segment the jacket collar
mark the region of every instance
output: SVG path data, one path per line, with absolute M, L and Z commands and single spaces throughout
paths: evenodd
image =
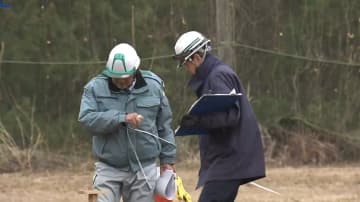
M 221 64 L 220 60 L 219 60 L 212 54 L 208 53 L 205 58 L 204 62 L 196 69 L 196 71 L 195 75 L 193 75 L 188 84 L 193 91 L 197 93 L 201 88 L 204 82 L 213 69 L 218 65 Z
M 141 74 L 140 70 L 139 72 L 138 70 L 135 75 L 135 83 L 133 89 L 132 88 L 131 92 L 137 94 L 142 93 L 148 90 L 148 88 L 145 80 Z M 110 77 L 108 77 L 108 84 L 111 91 L 118 93 L 130 93 L 130 90 L 125 90 L 119 89 L 115 84 L 114 86 L 113 82 L 112 82 Z

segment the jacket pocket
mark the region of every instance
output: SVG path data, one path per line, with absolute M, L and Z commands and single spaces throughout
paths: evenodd
M 96 99 L 96 101 L 98 105 L 100 111 L 106 111 L 112 109 L 119 109 L 121 108 L 121 104 L 116 96 L 97 96 Z
M 161 146 L 159 141 L 158 139 L 147 134 L 137 134 L 136 145 L 136 151 L 141 161 L 142 160 L 154 158 L 155 158 L 159 155 Z M 157 135 L 156 133 L 153 135 Z
M 148 132 L 154 130 L 154 127 L 156 127 L 156 119 L 160 109 L 160 98 L 158 97 L 153 96 L 150 96 L 146 97 L 142 97 L 137 99 L 136 102 L 136 112 L 140 114 L 144 117 L 143 121 L 141 125 L 141 128 L 148 131 Z
M 127 142 L 126 135 L 124 135 L 124 131 L 120 132 L 119 132 L 108 134 L 105 136 L 96 136 L 96 138 L 92 145 L 95 145 L 94 152 L 95 150 L 95 156 L 101 160 L 102 161 L 110 165 L 117 167 L 124 167 L 126 166 L 128 161 L 127 158 Z
M 93 150 L 94 154 L 96 157 L 100 157 L 102 154 L 106 143 L 106 139 L 104 137 L 100 136 L 93 136 Z
M 149 108 L 158 107 L 160 104 L 160 98 L 158 97 L 152 96 L 148 96 L 146 97 L 141 97 L 137 98 L 136 103 L 137 101 L 137 107 L 144 108 Z

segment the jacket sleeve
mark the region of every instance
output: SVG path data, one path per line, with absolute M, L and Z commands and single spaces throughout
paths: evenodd
M 225 112 L 216 112 L 209 114 L 205 116 L 199 117 L 200 118 L 199 125 L 201 128 L 208 129 L 212 129 L 230 127 L 234 126 L 239 123 L 240 117 L 240 107 L 239 103 L 236 103 L 232 108 Z
M 212 129 L 230 127 L 234 126 L 239 123 L 240 118 L 241 114 L 240 104 L 238 101 L 234 106 L 227 111 L 221 112 L 216 112 L 200 117 L 199 126 L 205 129 Z M 235 84 L 238 80 L 234 75 L 230 74 L 218 74 L 211 78 L 210 89 L 212 94 L 221 93 L 226 94 L 235 89 L 238 94 L 241 90 L 237 88 Z
M 173 131 L 171 127 L 172 119 L 172 114 L 168 100 L 163 91 L 160 93 L 162 94 L 161 99 L 161 105 L 157 119 L 157 126 L 159 137 L 169 142 L 167 142 L 160 140 L 161 146 L 160 157 L 159 155 L 160 161 L 160 165 L 167 164 L 174 164 L 176 159 L 176 148 L 175 139 Z
M 78 119 L 81 124 L 93 135 L 101 135 L 110 133 L 118 129 L 121 123 L 125 121 L 125 116 L 126 116 L 125 112 L 121 112 L 117 110 L 110 110 L 102 112 L 99 112 L 93 89 L 89 84 L 84 89 L 82 97 L 80 106 L 80 110 Z

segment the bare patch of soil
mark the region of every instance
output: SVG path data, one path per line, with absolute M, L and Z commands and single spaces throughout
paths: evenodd
M 255 182 L 261 185 L 272 189 L 280 193 L 280 195 L 267 192 L 251 185 L 245 185 L 240 188 L 236 202 L 244 201 L 261 202 L 265 201 L 270 202 L 287 202 L 291 201 L 306 202 L 351 202 L 360 201 L 360 165 L 340 165 L 342 166 L 322 167 L 273 167 L 267 168 L 267 177 Z M 63 169 L 65 170 L 34 172 L 28 172 L 0 174 L 0 201 L 15 202 L 33 202 L 37 201 L 48 202 L 67 202 L 71 201 L 82 202 L 87 202 L 87 195 L 78 193 L 81 190 L 91 190 L 92 174 L 91 169 Z M 186 190 L 192 195 L 193 202 L 197 201 L 201 190 L 195 190 L 198 166 L 189 166 L 187 167 L 177 167 L 177 173 L 182 179 Z

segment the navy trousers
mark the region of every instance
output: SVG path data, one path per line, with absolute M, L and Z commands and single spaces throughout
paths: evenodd
M 203 188 L 199 199 L 198 202 L 234 202 L 235 198 L 236 198 L 241 181 L 239 180 L 225 180 L 221 181 L 213 181 L 205 183 L 204 187 Z

